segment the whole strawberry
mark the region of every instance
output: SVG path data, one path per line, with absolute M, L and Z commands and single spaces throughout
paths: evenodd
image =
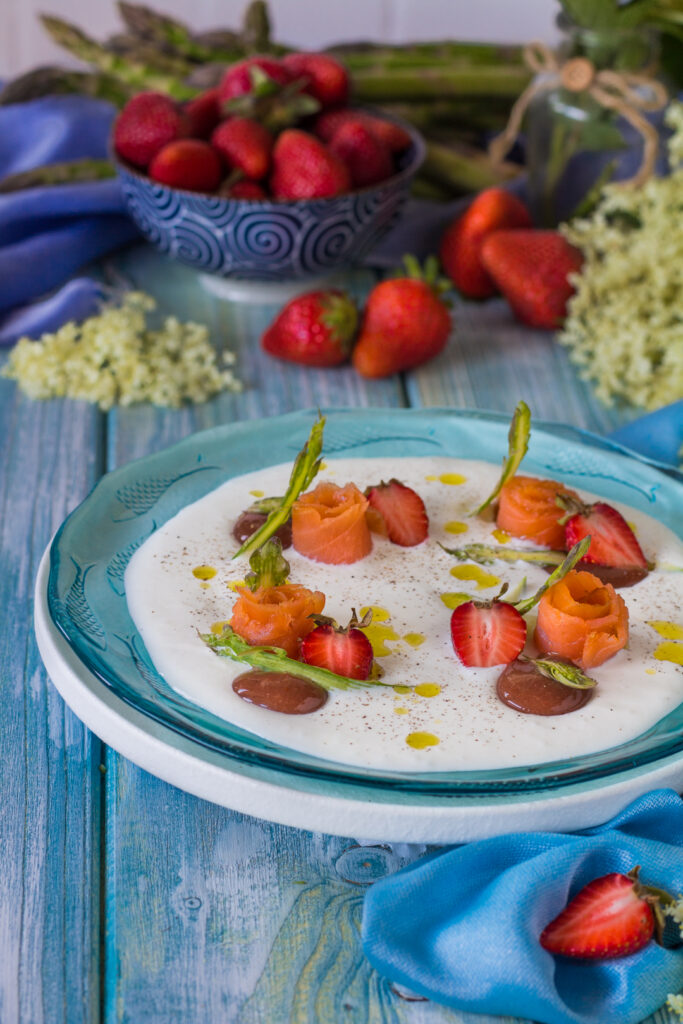
M 293 78 L 305 80 L 304 90 L 320 103 L 323 108 L 345 104 L 348 100 L 350 82 L 348 73 L 345 67 L 335 59 L 326 54 L 316 53 L 298 52 L 289 54 L 282 58 L 282 63 L 291 73 Z
M 445 272 L 459 291 L 468 298 L 483 299 L 494 295 L 497 290 L 495 282 L 482 264 L 481 249 L 485 237 L 493 231 L 506 228 L 530 228 L 532 224 L 530 214 L 522 202 L 512 194 L 500 188 L 489 188 L 479 194 L 463 214 L 454 220 L 447 228 L 441 240 L 439 255 Z
M 411 144 L 411 137 L 407 131 L 394 121 L 368 114 L 367 112 L 348 107 L 338 109 L 326 110 L 319 114 L 314 123 L 313 132 L 325 142 L 330 142 L 341 128 L 349 123 L 360 124 L 369 130 L 393 153 L 401 152 Z
M 184 106 L 184 113 L 189 122 L 189 136 L 207 140 L 220 120 L 220 100 L 218 87 L 214 87 L 200 94 Z
M 296 297 L 287 304 L 262 337 L 261 344 L 266 352 L 279 358 L 309 366 L 328 367 L 339 365 L 348 359 L 357 327 L 357 310 L 353 301 L 346 293 L 336 290 L 310 292 Z
M 218 125 L 211 137 L 211 144 L 218 153 L 227 167 L 239 169 L 248 178 L 259 181 L 268 174 L 273 143 L 272 136 L 265 127 L 256 121 L 241 117 L 232 117 Z
M 569 244 L 560 233 L 548 230 L 502 230 L 493 232 L 484 239 L 481 249 L 482 262 L 507 300 L 517 318 L 530 326 L 551 330 L 561 326 L 566 316 L 568 301 L 575 289 L 569 280 L 569 275 L 579 270 L 582 264 L 582 256 L 579 250 Z
M 451 329 L 450 310 L 440 295 L 447 285 L 438 279 L 438 263 L 435 258 L 428 259 L 423 272 L 414 258 L 406 257 L 405 262 L 409 276 L 386 280 L 373 288 L 368 298 L 358 340 L 353 352 L 352 360 L 355 368 L 362 376 L 373 378 L 386 376 L 415 367 L 439 354 L 446 345 Z
M 124 107 L 115 122 L 113 134 L 113 144 L 118 155 L 137 167 L 146 169 L 151 161 L 164 146 L 173 141 L 188 135 L 190 131 L 190 123 L 187 117 L 168 96 L 154 92 L 143 92 L 132 97 Z
M 194 139 L 181 139 L 165 146 L 154 158 L 149 168 L 149 174 L 152 179 L 171 187 L 193 191 L 212 192 L 218 188 L 223 173 L 220 159 L 212 147 L 205 142 Z
M 393 172 L 393 161 L 391 151 L 373 132 L 360 122 L 349 121 L 338 130 L 329 144 L 329 149 L 345 163 L 349 169 L 353 188 L 361 188 L 375 184 L 391 176 Z
M 232 183 L 229 178 L 220 188 L 218 194 L 226 198 L 252 200 L 262 200 L 268 197 L 260 183 L 244 179 Z
M 345 164 L 318 139 L 306 132 L 296 129 L 287 129 L 279 135 L 272 153 L 272 172 L 270 182 L 270 190 L 275 197 L 281 199 L 292 199 L 332 197 L 349 191 L 351 184 L 350 173 Z
M 592 959 L 605 959 L 631 955 L 646 946 L 663 924 L 662 903 L 674 902 L 665 892 L 642 885 L 638 879 L 639 867 L 626 874 L 613 873 L 594 879 L 579 892 L 559 915 L 544 928 L 539 940 L 542 947 L 553 954 Z
M 254 75 L 251 70 L 256 68 L 256 78 L 259 71 L 270 80 L 280 86 L 288 84 L 292 79 L 290 71 L 279 61 L 267 55 L 256 55 L 231 65 L 226 71 L 219 86 L 219 96 L 222 104 L 236 97 L 252 92 L 254 88 Z

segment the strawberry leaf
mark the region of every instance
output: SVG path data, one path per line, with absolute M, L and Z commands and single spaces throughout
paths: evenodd
M 288 657 L 283 649 L 275 647 L 253 646 L 247 643 L 229 626 L 225 626 L 221 634 L 200 634 L 200 638 L 217 654 L 245 663 L 255 668 L 267 671 L 285 672 L 308 679 L 329 691 L 334 689 L 345 690 L 361 688 L 368 686 L 386 685 L 373 679 L 359 680 L 339 675 L 326 669 L 304 663 Z
M 299 495 L 307 489 L 320 469 L 325 418 L 320 415 L 311 430 L 308 440 L 295 459 L 287 489 L 279 505 L 270 512 L 264 524 L 246 540 L 233 557 L 234 559 L 246 554 L 250 554 L 262 546 L 288 519 L 291 509 Z
M 520 400 L 515 409 L 510 426 L 508 436 L 508 455 L 504 461 L 501 476 L 495 488 L 489 496 L 471 515 L 479 515 L 491 504 L 498 495 L 506 482 L 513 477 L 527 452 L 530 433 L 531 415 L 529 408 L 524 401 Z

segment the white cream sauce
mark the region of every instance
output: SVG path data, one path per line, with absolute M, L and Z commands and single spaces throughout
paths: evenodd
M 213 653 L 197 635 L 228 619 L 237 596 L 231 587 L 249 570 L 245 560 L 231 561 L 238 546 L 230 534 L 236 518 L 258 495 L 283 494 L 292 467 L 288 463 L 233 479 L 179 513 L 158 530 L 134 553 L 125 575 L 126 598 L 133 619 L 156 667 L 174 689 L 217 715 L 263 737 L 299 751 L 351 765 L 405 771 L 478 770 L 530 765 L 600 751 L 637 737 L 683 700 L 682 667 L 653 657 L 662 639 L 647 621 L 683 621 L 683 572 L 654 572 L 634 587 L 620 591 L 630 611 L 629 647 L 592 672 L 599 684 L 586 707 L 564 716 L 540 717 L 517 712 L 499 702 L 494 686 L 502 668 L 463 668 L 451 647 L 450 612 L 441 595 L 463 591 L 475 597 L 493 597 L 500 588 L 485 575 L 516 584 L 526 576 L 525 596 L 533 593 L 547 577 L 543 570 L 521 563 L 496 562 L 473 573 L 489 585 L 480 589 L 477 580 L 455 579 L 450 570 L 463 567 L 440 548 L 439 541 L 453 547 L 478 541 L 496 545 L 495 524 L 468 516 L 498 480 L 499 468 L 482 462 L 437 458 L 391 459 L 332 459 L 317 480 L 352 481 L 361 489 L 393 475 L 419 492 L 430 517 L 430 538 L 415 548 L 402 548 L 374 535 L 372 554 L 355 564 L 335 567 L 314 562 L 289 549 L 290 581 L 326 593 L 325 613 L 346 624 L 353 608 L 373 606 L 389 613 L 378 625 L 389 631 L 380 661 L 390 686 L 332 693 L 325 707 L 305 717 L 280 714 L 246 703 L 231 690 L 232 679 L 249 667 Z M 683 566 L 683 545 L 666 526 L 623 504 L 619 508 L 636 531 L 647 558 L 663 565 Z M 412 686 L 436 683 L 441 690 L 434 696 L 395 692 L 392 685 Z M 428 733 L 439 741 L 417 750 L 406 741 L 413 733 Z M 196 578 L 193 568 L 211 565 L 217 572 L 209 581 Z M 446 530 L 446 523 L 465 524 L 466 530 L 456 533 Z M 535 613 L 526 618 L 533 638 Z M 531 639 L 526 652 L 535 653 Z

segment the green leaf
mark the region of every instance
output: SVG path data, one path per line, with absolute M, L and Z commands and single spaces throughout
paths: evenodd
M 498 495 L 506 482 L 513 477 L 527 452 L 530 433 L 531 413 L 525 402 L 521 399 L 517 404 L 513 415 L 508 434 L 508 454 L 504 462 L 501 476 L 495 488 L 489 496 L 472 514 L 479 515 L 491 504 Z
M 288 657 L 283 649 L 275 647 L 253 646 L 244 641 L 231 627 L 225 626 L 221 634 L 200 634 L 201 638 L 215 653 L 266 671 L 284 672 L 308 679 L 329 691 L 337 689 L 342 690 L 359 689 L 371 686 L 386 685 L 372 679 L 358 680 L 336 674 L 326 669 L 300 662 Z
M 555 661 L 551 659 L 529 659 L 523 658 L 520 660 L 527 660 L 532 662 L 543 676 L 550 678 L 572 688 L 583 689 L 595 688 L 597 681 L 583 672 L 578 666 Z
M 246 575 L 245 582 L 249 589 L 254 591 L 260 588 L 271 588 L 286 582 L 290 571 L 290 565 L 283 555 L 281 543 L 278 538 L 272 537 L 261 547 L 252 553 L 249 562 L 252 571 Z
M 245 554 L 250 554 L 265 543 L 288 519 L 291 509 L 299 495 L 307 489 L 319 470 L 321 459 L 325 418 L 319 415 L 311 430 L 308 440 L 295 459 L 287 489 L 279 505 L 270 512 L 266 521 L 252 536 L 248 538 L 235 554 L 233 559 Z
M 612 118 L 596 120 L 590 118 L 578 124 L 578 136 L 576 146 L 576 151 L 589 151 L 620 150 L 625 148 L 624 138 Z
M 551 586 L 563 579 L 566 575 L 583 556 L 590 546 L 591 538 L 590 534 L 573 546 L 560 565 L 550 574 L 545 582 L 533 596 L 515 606 L 522 616 L 527 614 L 538 602 Z

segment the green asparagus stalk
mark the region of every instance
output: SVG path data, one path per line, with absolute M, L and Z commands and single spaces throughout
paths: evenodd
M 312 427 L 308 440 L 295 459 L 286 491 L 279 505 L 270 512 L 264 524 L 245 541 L 232 558 L 237 558 L 245 554 L 251 554 L 263 545 L 288 519 L 293 505 L 297 498 L 310 484 L 317 474 L 321 461 L 325 418 L 320 416 Z
M 508 454 L 504 460 L 501 475 L 493 491 L 479 507 L 475 510 L 474 515 L 479 515 L 491 504 L 498 495 L 506 482 L 514 476 L 528 450 L 531 424 L 531 413 L 526 403 L 521 399 L 517 404 L 510 425 L 508 433 Z
M 81 94 L 108 101 L 119 107 L 123 106 L 133 93 L 132 89 L 115 77 L 99 72 L 79 72 L 51 66 L 45 66 L 36 68 L 8 82 L 0 92 L 0 105 L 22 102 L 53 94 Z
M 103 180 L 115 176 L 115 169 L 108 160 L 84 158 L 76 160 L 62 162 L 45 165 L 29 170 L 12 174 L 0 179 L 0 194 L 3 194 L 35 187 Z
M 451 548 L 441 545 L 444 551 L 453 556 L 459 561 L 470 561 L 483 565 L 489 565 L 497 561 L 515 562 L 522 561 L 540 566 L 559 565 L 565 559 L 565 552 L 548 549 L 516 549 L 503 546 L 488 545 L 480 543 L 474 543 L 458 548 Z
M 176 99 L 187 99 L 197 94 L 196 90 L 190 87 L 173 75 L 158 71 L 142 61 L 137 61 L 131 56 L 124 57 L 110 52 L 102 45 L 93 40 L 76 27 L 54 16 L 42 15 L 41 20 L 52 39 L 79 59 L 137 89 L 151 89 L 164 92 Z
M 525 615 L 539 602 L 544 594 L 555 584 L 562 580 L 584 556 L 591 543 L 591 537 L 587 536 L 571 548 L 562 561 L 549 575 L 547 579 L 535 593 L 530 598 L 515 605 L 520 614 Z
M 244 12 L 242 30 L 242 39 L 246 49 L 250 52 L 255 53 L 267 52 L 270 47 L 270 22 L 268 8 L 264 0 L 251 0 Z
M 526 68 L 515 66 L 486 66 L 467 65 L 445 69 L 431 69 L 386 71 L 360 70 L 353 73 L 353 92 L 355 101 L 375 103 L 409 100 L 439 100 L 448 97 L 482 96 L 516 98 L 529 83 L 530 75 Z
M 414 44 L 391 45 L 362 42 L 338 44 L 327 48 L 326 52 L 341 59 L 352 72 L 375 66 L 382 65 L 398 68 L 427 67 L 442 63 L 451 66 L 456 62 L 487 65 L 510 64 L 522 64 L 522 48 L 518 46 L 498 46 L 494 44 L 457 41 L 442 41 Z
M 421 168 L 421 172 L 423 176 L 443 186 L 463 192 L 476 191 L 495 185 L 520 173 L 520 167 L 509 163 L 494 168 L 487 154 L 474 148 L 461 145 L 446 146 L 439 143 L 428 142 L 426 158 Z
M 271 671 L 288 673 L 308 679 L 328 691 L 337 689 L 342 690 L 358 689 L 370 686 L 385 685 L 374 679 L 358 680 L 334 673 L 329 670 L 308 664 L 289 658 L 283 649 L 275 647 L 251 646 L 245 641 L 229 626 L 225 626 L 221 634 L 200 634 L 201 639 L 217 654 L 245 663 L 253 668 Z
M 229 63 L 239 59 L 245 54 L 245 47 L 238 33 L 222 33 L 221 46 L 211 46 L 199 41 L 185 24 L 153 10 L 141 4 L 135 4 L 120 0 L 118 7 L 120 13 L 133 38 L 146 41 L 170 53 L 200 64 L 217 61 Z

